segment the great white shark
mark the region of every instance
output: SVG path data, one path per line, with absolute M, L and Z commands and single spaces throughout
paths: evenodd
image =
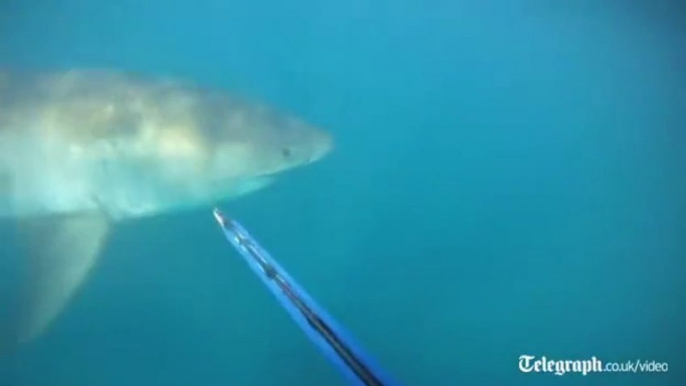
M 190 82 L 110 70 L 72 70 L 46 73 L 23 73 L 0 71 L 0 218 L 16 221 L 20 232 L 28 236 L 25 254 L 27 270 L 16 341 L 28 342 L 43 334 L 61 313 L 91 273 L 112 228 L 123 221 L 208 205 L 255 191 L 267 185 L 275 174 L 318 161 L 330 151 L 333 141 L 329 134 L 295 117 L 259 103 L 249 102 L 223 91 L 207 89 Z

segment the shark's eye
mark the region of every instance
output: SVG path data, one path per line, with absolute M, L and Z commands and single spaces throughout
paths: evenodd
M 282 155 L 287 158 L 291 156 L 291 150 L 288 148 L 282 148 Z

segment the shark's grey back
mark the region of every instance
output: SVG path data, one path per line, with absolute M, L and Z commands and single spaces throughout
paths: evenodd
M 203 116 L 216 116 L 235 110 L 249 111 L 253 106 L 228 94 L 203 89 L 189 82 L 169 79 L 146 77 L 138 73 L 106 70 L 80 70 L 54 73 L 0 72 L 0 130 L 21 130 L 26 128 L 22 123 L 32 119 L 43 119 L 44 123 L 60 123 L 60 130 L 71 129 L 74 137 L 90 139 L 100 136 L 113 136 L 118 130 L 123 135 L 132 130 L 141 129 L 141 121 L 155 119 L 176 122 L 179 118 L 198 119 Z

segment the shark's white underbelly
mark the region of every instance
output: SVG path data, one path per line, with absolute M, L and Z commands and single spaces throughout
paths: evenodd
M 132 160 L 99 158 L 92 156 L 100 153 L 98 148 L 76 150 L 59 138 L 47 139 L 29 135 L 18 138 L 0 138 L 0 217 L 26 218 L 92 212 L 99 212 L 114 221 L 133 219 L 196 206 L 200 201 L 194 195 L 206 195 L 202 190 L 196 192 L 187 186 L 193 186 L 192 182 L 182 187 L 155 174 L 146 163 Z M 244 195 L 260 189 L 274 181 L 270 176 L 230 179 L 217 183 L 217 200 L 225 200 Z M 181 166 L 169 161 L 168 166 L 171 171 Z
M 58 138 L 42 138 L 32 135 L 1 138 L 0 161 L 0 217 L 10 217 L 25 218 L 100 211 L 113 220 L 149 215 L 161 209 L 159 202 L 149 190 L 145 180 L 132 175 L 118 166 L 112 168 L 106 160 L 93 159 Z

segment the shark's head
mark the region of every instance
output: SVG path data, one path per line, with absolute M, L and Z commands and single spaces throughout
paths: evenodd
M 332 149 L 333 141 L 329 134 L 296 118 L 275 113 L 264 108 L 256 109 L 239 109 L 225 116 L 221 115 L 222 121 L 216 122 L 208 137 L 213 142 L 209 145 L 213 161 L 211 178 L 221 181 L 226 179 L 231 180 L 237 177 L 268 177 L 283 171 L 307 165 L 321 159 Z
M 200 108 L 174 110 L 163 104 L 165 113 L 162 119 L 155 119 L 154 141 L 155 157 L 150 158 L 156 164 L 151 170 L 155 175 L 151 182 L 151 190 L 155 190 L 155 201 L 168 209 L 177 206 L 191 206 L 231 198 L 255 191 L 272 182 L 276 174 L 310 164 L 321 159 L 331 151 L 334 143 L 330 134 L 293 116 L 275 111 L 267 107 L 222 98 L 218 101 L 204 101 Z

